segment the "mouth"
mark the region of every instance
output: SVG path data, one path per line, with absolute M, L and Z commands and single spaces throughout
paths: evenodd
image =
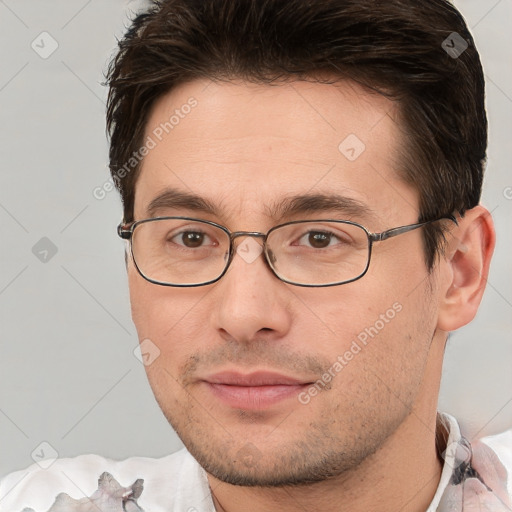
M 312 382 L 298 379 L 272 372 L 254 372 L 250 374 L 244 374 L 236 372 L 223 372 L 209 376 L 202 381 L 214 397 L 232 408 L 248 410 L 260 410 L 268 408 L 290 398 L 296 398 L 300 392 L 312 384 Z

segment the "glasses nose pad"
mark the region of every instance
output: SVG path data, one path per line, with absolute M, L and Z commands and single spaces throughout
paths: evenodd
M 267 247 L 267 252 L 266 250 L 268 260 L 271 265 L 274 266 L 275 262 L 276 264 L 277 259 L 272 249 L 268 248 Z

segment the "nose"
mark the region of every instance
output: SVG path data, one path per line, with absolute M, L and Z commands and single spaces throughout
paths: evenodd
M 216 289 L 212 295 L 213 320 L 214 326 L 223 338 L 240 342 L 249 342 L 253 340 L 277 338 L 284 336 L 291 326 L 291 318 L 290 303 L 291 293 L 288 285 L 280 281 L 272 272 L 265 260 L 260 239 L 252 237 L 240 237 L 235 240 L 233 260 L 225 275 L 214 285 Z

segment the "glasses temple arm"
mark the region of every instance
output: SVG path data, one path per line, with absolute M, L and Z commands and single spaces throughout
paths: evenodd
M 459 225 L 454 215 L 449 215 L 441 218 L 423 222 L 394 228 L 388 230 L 380 233 L 371 233 L 370 238 L 373 242 L 382 241 L 387 239 L 419 228 L 428 224 L 442 220 L 450 220 L 457 225 Z

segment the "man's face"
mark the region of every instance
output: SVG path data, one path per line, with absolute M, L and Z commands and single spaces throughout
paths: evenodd
M 436 326 L 436 274 L 427 276 L 420 229 L 374 245 L 370 270 L 361 280 L 339 286 L 315 288 L 296 287 L 276 279 L 261 255 L 252 262 L 237 253 L 226 275 L 215 284 L 189 288 L 162 287 L 143 280 L 130 260 L 128 266 L 133 317 L 140 340 L 150 339 L 161 353 L 147 368 L 148 378 L 160 407 L 189 450 L 209 473 L 225 481 L 246 485 L 314 481 L 352 469 L 381 446 L 409 416 L 412 407 L 421 408 L 432 377 L 424 378 Z M 296 82 L 274 86 L 196 81 L 184 85 L 159 100 L 149 118 L 146 134 L 158 142 L 145 158 L 136 186 L 134 220 L 147 219 L 149 203 L 169 188 L 196 195 L 217 206 L 217 214 L 169 205 L 154 212 L 155 216 L 186 216 L 214 221 L 233 231 L 267 232 L 273 226 L 290 220 L 343 219 L 361 223 L 374 233 L 418 221 L 418 193 L 399 179 L 396 170 L 401 139 L 395 105 L 381 96 L 367 93 L 352 83 L 327 84 Z M 335 194 L 361 202 L 368 212 L 324 210 L 282 218 L 269 216 L 269 208 L 292 195 Z M 163 138 L 159 128 L 178 110 L 172 128 Z M 197 102 L 193 108 L 183 108 L 193 97 Z M 244 237 L 236 239 L 236 246 L 244 245 Z

